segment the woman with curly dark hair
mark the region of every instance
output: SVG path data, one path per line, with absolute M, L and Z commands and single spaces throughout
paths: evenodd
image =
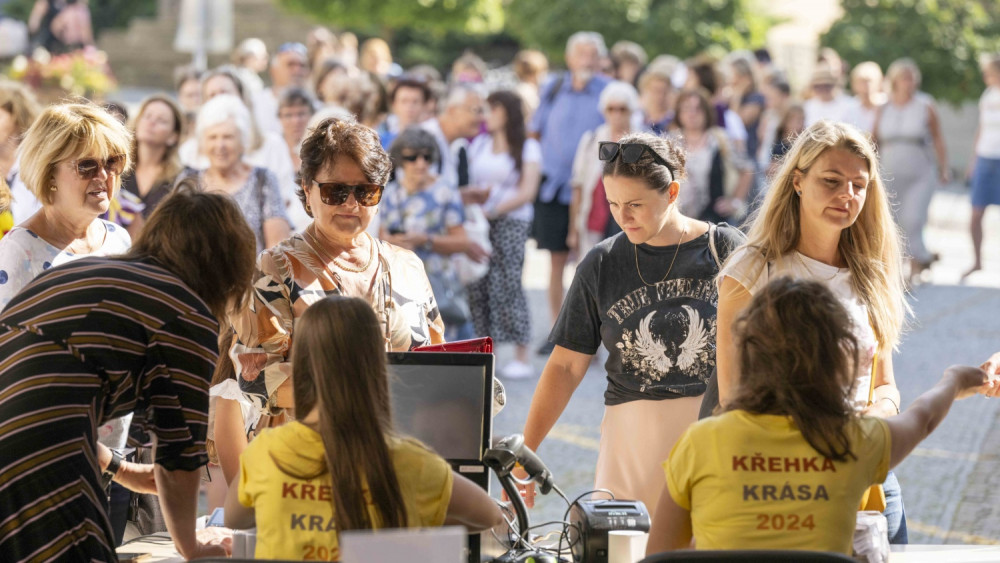
M 483 208 L 490 224 L 490 241 L 493 247 L 488 274 L 469 286 L 470 307 L 477 334 L 492 336 L 498 343 L 511 342 L 516 345 L 515 360 L 501 369 L 501 374 L 510 379 L 528 377 L 534 374 L 530 364 L 528 346 L 531 340 L 530 314 L 521 281 L 527 240 L 533 215 L 532 205 L 540 182 L 541 148 L 536 140 L 527 138 L 523 113 L 523 101 L 517 93 L 510 91 L 497 91 L 488 96 L 489 111 L 486 122 L 488 132 L 474 139 L 469 149 L 470 183 L 490 190 Z
M 916 399 L 903 413 L 887 418 L 859 413 L 854 405 L 857 367 L 866 362 L 867 344 L 856 336 L 855 318 L 826 282 L 783 276 L 760 289 L 732 325 L 733 345 L 740 383 L 719 414 L 692 425 L 678 441 L 664 465 L 667 487 L 662 493 L 646 552 L 690 548 L 692 536 L 698 549 L 794 549 L 851 553 L 859 502 L 868 487 L 885 481 L 888 471 L 902 461 L 945 417 L 953 401 L 991 388 L 985 371 L 971 366 L 948 367 L 939 383 Z

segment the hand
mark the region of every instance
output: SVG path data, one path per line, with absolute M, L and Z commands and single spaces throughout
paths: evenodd
M 145 494 L 158 494 L 154 473 L 154 464 L 142 464 L 123 461 L 114 479 L 114 481 L 132 491 Z
M 739 217 L 744 208 L 744 204 L 741 199 L 733 197 L 721 197 L 716 200 L 713 206 L 714 210 L 720 215 L 724 217 Z
M 939 181 L 941 185 L 946 185 L 950 184 L 951 180 L 951 170 L 947 167 L 941 167 L 939 170 Z
M 955 365 L 946 369 L 943 378 L 947 379 L 957 387 L 956 399 L 963 399 L 988 389 L 990 383 L 990 379 L 986 372 L 979 368 L 968 366 Z
M 193 560 L 214 557 L 230 557 L 232 550 L 232 539 L 228 537 L 228 541 L 223 542 L 222 544 L 214 545 L 199 543 L 191 555 L 183 554 L 187 560 Z
M 409 250 L 413 250 L 424 244 L 428 239 L 428 235 L 417 233 L 398 233 L 389 235 L 386 240 L 390 243 Z
M 468 186 L 461 189 L 460 191 L 464 205 L 476 204 L 482 204 L 486 202 L 489 196 L 491 189 L 489 186 L 481 188 L 479 187 Z
M 996 375 L 1000 375 L 1000 351 L 991 356 L 988 360 L 981 365 L 980 368 L 987 372 L 988 375 L 992 376 Z
M 567 234 L 566 243 L 569 250 L 574 251 L 578 250 L 579 244 L 579 234 L 576 228 L 571 228 Z
M 529 483 L 525 485 L 515 482 L 515 485 L 519 491 L 524 502 L 527 508 L 533 508 L 535 503 L 536 489 L 534 482 Z M 522 480 L 528 479 L 528 474 L 519 466 L 512 471 L 512 475 L 517 479 Z M 502 495 L 502 500 L 509 501 L 509 499 L 504 491 Z
M 465 252 L 467 256 L 475 262 L 480 263 L 486 263 L 490 257 L 490 253 L 485 250 L 482 246 L 475 242 L 470 242 Z

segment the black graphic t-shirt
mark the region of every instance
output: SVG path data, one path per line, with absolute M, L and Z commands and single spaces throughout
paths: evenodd
M 623 233 L 598 243 L 581 262 L 550 337 L 554 344 L 581 353 L 594 354 L 602 342 L 610 353 L 606 365 L 608 387 L 605 393 L 605 405 L 615 405 L 639 399 L 655 400 L 697 396 L 703 394 L 716 362 L 716 312 L 718 292 L 714 279 L 719 269 L 709 245 L 707 233 L 678 246 L 658 247 L 632 244 Z M 715 233 L 716 248 L 721 261 L 745 239 L 736 228 L 721 223 Z M 643 279 L 650 282 L 662 280 L 676 252 L 676 260 L 668 278 L 651 286 L 644 284 L 637 273 L 636 252 Z

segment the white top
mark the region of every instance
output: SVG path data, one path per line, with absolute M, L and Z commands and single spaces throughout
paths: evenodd
M 858 339 L 861 355 L 856 381 L 855 401 L 858 408 L 864 408 L 867 403 L 871 378 L 872 364 L 877 347 L 877 341 L 869 320 L 867 306 L 855 292 L 851 284 L 851 273 L 849 269 L 833 267 L 796 252 L 792 252 L 765 266 L 756 249 L 744 247 L 735 250 L 717 277 L 719 284 L 725 276 L 731 277 L 745 288 L 752 295 L 756 295 L 770 280 L 785 276 L 822 282 L 831 290 L 850 315 L 854 323 L 854 336 Z
M 105 226 L 106 233 L 102 246 L 91 254 L 75 254 L 65 249 L 60 249 L 50 244 L 28 229 L 21 227 L 15 227 L 0 240 L 0 310 L 39 274 L 53 267 L 85 257 L 118 255 L 127 251 L 131 244 L 130 236 L 124 228 L 110 222 L 97 219 Z M 122 450 L 126 444 L 128 429 L 133 414 L 127 415 L 109 420 L 97 429 L 99 442 L 114 450 Z
M 975 149 L 976 155 L 985 158 L 1000 159 L 1000 88 L 990 87 L 985 90 L 980 99 L 979 104 L 980 115 L 979 120 L 980 132 L 978 141 Z
M 19 171 L 19 158 L 11 168 L 8 174 L 7 181 L 11 190 L 12 202 L 10 211 L 11 211 L 15 225 L 24 222 L 36 212 L 41 209 L 42 205 L 32 192 L 31 193 L 21 179 Z
M 235 401 L 239 404 L 243 420 L 245 433 L 249 435 L 250 431 L 254 428 L 262 413 L 261 408 L 247 398 L 245 394 L 240 390 L 236 379 L 228 379 L 210 388 L 210 399 L 207 438 L 214 440 L 214 428 L 216 404 L 219 398 Z
M 259 91 L 254 93 L 253 98 L 254 112 L 254 117 L 260 130 L 266 133 L 272 133 L 280 136 L 282 133 L 282 129 L 280 121 L 278 117 L 279 101 L 272 88 L 263 88 Z
M 475 138 L 469 148 L 469 162 L 470 184 L 482 187 L 492 187 L 487 201 L 482 207 L 487 216 L 494 216 L 497 208 L 500 204 L 516 196 L 520 183 L 521 176 L 515 168 L 515 162 L 508 152 L 495 153 L 492 137 L 486 133 Z M 541 147 L 537 140 L 528 138 L 525 142 L 522 151 L 522 165 L 529 163 L 541 163 Z M 518 208 L 507 213 L 507 217 L 524 221 L 531 221 L 533 217 L 533 204 L 528 202 Z
M 854 97 L 849 100 L 844 117 L 844 121 L 867 133 L 871 133 L 874 129 L 875 121 L 878 114 L 878 106 L 868 108 L 864 106 L 858 98 Z
M 844 121 L 849 111 L 851 103 L 851 98 L 840 95 L 827 103 L 816 98 L 808 99 L 803 105 L 805 116 L 805 125 L 808 127 L 821 120 L 825 119 L 833 121 Z

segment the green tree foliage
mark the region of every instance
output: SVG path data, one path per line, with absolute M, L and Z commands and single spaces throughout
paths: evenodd
M 399 29 L 417 28 L 426 33 L 440 38 L 450 32 L 481 34 L 500 32 L 503 24 L 502 0 L 283 0 L 282 5 L 291 10 L 306 14 L 336 28 L 357 30 L 363 33 L 378 35 L 390 40 Z
M 923 78 L 921 88 L 938 99 L 955 103 L 978 97 L 983 88 L 978 67 L 978 58 L 981 54 L 1000 52 L 1000 3 L 996 0 L 841 0 L 845 17 L 834 23 L 821 40 L 822 45 L 834 48 L 851 65 L 868 60 L 877 61 L 884 69 L 893 61 L 902 57 L 911 57 L 920 68 Z
M 775 21 L 760 14 L 752 0 L 510 0 L 507 9 L 507 29 L 527 47 L 539 48 L 554 60 L 562 60 L 567 39 L 574 31 L 589 30 L 601 32 L 609 45 L 624 39 L 639 43 L 651 54 L 667 53 L 683 58 L 715 46 L 728 50 L 759 47 L 764 44 L 765 32 Z

